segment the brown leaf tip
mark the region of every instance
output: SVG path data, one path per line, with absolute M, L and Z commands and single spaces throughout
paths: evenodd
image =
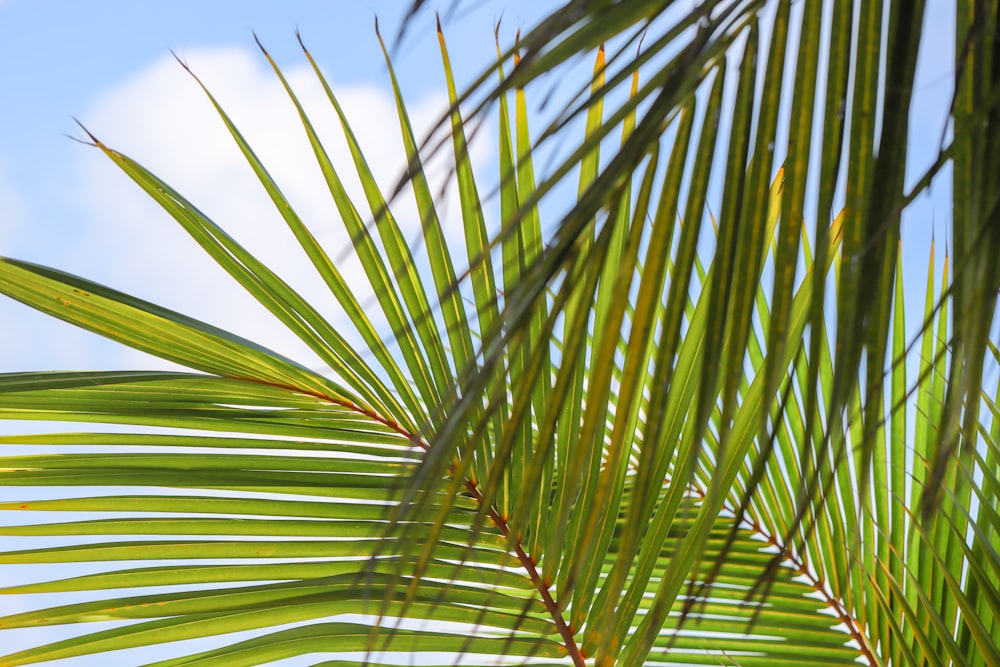
M 441 36 L 443 37 L 443 32 L 440 20 L 439 12 L 435 12 L 436 25 L 437 33 Z
M 103 145 L 83 124 L 80 120 L 75 117 L 71 116 L 72 119 L 85 134 L 86 134 L 89 141 L 85 141 L 78 138 L 68 135 L 70 139 L 86 145 L 97 147 L 103 147 Z
M 211 96 L 207 88 L 200 78 L 197 76 L 186 62 L 171 49 L 170 52 L 178 63 L 195 81 L 203 90 Z M 265 50 L 265 55 L 267 55 Z
M 189 73 L 193 75 L 192 71 L 184 59 L 183 59 L 174 51 L 171 48 L 169 51 L 179 65 Z
M 255 42 L 261 51 L 266 57 L 270 58 L 269 53 L 263 45 L 256 32 L 252 30 L 252 35 Z M 296 34 L 298 37 L 298 30 L 296 30 Z

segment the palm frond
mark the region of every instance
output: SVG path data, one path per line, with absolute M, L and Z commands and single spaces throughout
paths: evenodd
M 283 221 L 356 330 L 337 330 L 315 307 L 180 194 L 129 157 L 90 138 L 241 284 L 330 368 L 328 377 L 238 336 L 68 274 L 14 260 L 0 259 L 0 291 L 56 317 L 193 369 L 191 373 L 36 373 L 0 375 L 0 419 L 103 424 L 91 431 L 0 436 L 0 472 L 11 490 L 0 509 L 55 517 L 45 522 L 6 521 L 0 566 L 93 562 L 103 569 L 5 586 L 0 593 L 23 598 L 58 592 L 67 602 L 0 617 L 2 629 L 117 620 L 117 625 L 0 657 L 10 665 L 178 642 L 155 665 L 251 665 L 306 654 L 341 665 L 497 658 L 516 664 L 631 665 L 644 664 L 1000 664 L 999 412 L 985 380 L 1000 358 L 990 335 L 1000 281 L 993 157 L 998 149 L 993 54 L 996 7 L 959 2 L 953 137 L 913 191 L 904 188 L 916 56 L 925 41 L 923 3 L 703 2 L 687 13 L 666 2 L 599 3 L 570 1 L 512 47 L 463 95 L 453 79 L 440 24 L 438 34 L 451 106 L 444 120 L 461 205 L 463 238 L 447 237 L 391 64 L 409 187 L 419 213 L 428 264 L 420 266 L 393 211 L 394 194 L 380 191 L 331 85 L 305 50 L 344 131 L 365 202 L 353 202 L 292 87 L 265 51 L 309 142 L 388 330 L 383 332 L 222 107 L 204 91 Z M 932 250 L 919 331 L 906 327 L 899 216 L 948 159 L 953 164 L 955 269 L 937 278 Z M 573 101 L 533 138 L 528 122 L 534 80 L 593 48 L 598 60 Z M 474 172 L 468 152 L 470 119 L 499 121 L 497 181 Z M 566 195 L 569 176 L 578 175 L 577 192 L 557 226 L 542 224 L 546 202 Z M 552 169 L 536 173 L 537 155 L 570 135 L 569 149 Z M 16 496 L 22 486 L 47 490 L 42 500 Z M 210 637 L 215 648 L 188 649 L 182 641 Z M 228 644 L 224 634 L 253 632 Z

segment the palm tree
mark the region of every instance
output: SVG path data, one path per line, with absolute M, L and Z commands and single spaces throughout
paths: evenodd
M 63 272 L 11 259 L 0 260 L 0 291 L 41 311 L 189 368 L 190 372 L 78 372 L 0 374 L 0 417 L 119 425 L 115 430 L 3 436 L 0 445 L 37 448 L 38 454 L 3 456 L 4 485 L 53 488 L 57 500 L 5 502 L 1 509 L 56 513 L 50 522 L 3 526 L 2 565 L 101 562 L 102 572 L 3 587 L 6 595 L 80 594 L 70 602 L 0 618 L 2 629 L 121 620 L 113 629 L 80 634 L 0 658 L 9 666 L 220 635 L 213 648 L 192 653 L 181 645 L 155 665 L 254 665 L 303 655 L 331 665 L 462 664 L 722 664 L 1000 665 L 1000 399 L 986 387 L 1000 354 L 990 338 L 1000 280 L 996 3 L 958 0 L 952 125 L 937 162 L 908 189 L 906 159 L 916 56 L 923 40 L 923 2 L 705 1 L 683 12 L 668 2 L 572 2 L 554 12 L 460 97 L 441 41 L 452 108 L 446 116 L 464 224 L 464 252 L 444 233 L 397 83 L 392 77 L 409 169 L 398 193 L 380 192 L 333 92 L 306 51 L 346 134 L 366 201 L 352 202 L 290 86 L 265 52 L 297 112 L 378 303 L 363 304 L 218 103 L 219 117 L 364 345 L 364 349 L 167 183 L 88 133 L 89 139 L 154 199 L 237 281 L 329 366 L 322 374 L 221 329 Z M 952 269 L 936 280 L 932 248 L 920 332 L 907 334 L 899 251 L 900 215 L 946 164 L 952 168 Z M 592 49 L 599 53 L 589 87 L 533 139 L 529 130 L 529 83 Z M 499 174 L 496 192 L 480 191 L 468 157 L 462 105 L 473 117 L 499 109 Z M 420 264 L 392 213 L 394 195 L 414 195 L 427 262 Z M 555 226 L 542 225 L 543 202 L 565 196 L 568 176 L 578 176 L 578 195 Z M 557 140 L 570 149 L 537 183 L 531 155 Z M 484 202 L 499 201 L 501 230 L 488 238 Z M 44 547 L 26 548 L 26 536 L 55 538 Z M 242 631 L 254 636 L 226 644 L 226 634 Z M 584 135 L 566 145 L 579 117 Z

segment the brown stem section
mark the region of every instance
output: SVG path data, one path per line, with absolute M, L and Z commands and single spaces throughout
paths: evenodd
M 879 664 L 857 620 L 852 616 L 848 612 L 839 601 L 830 594 L 820 580 L 814 576 L 808 566 L 804 561 L 800 563 L 798 559 L 789 556 L 785 559 L 790 563 L 798 565 L 797 572 L 808 579 L 813 588 L 818 592 L 837 615 L 840 620 L 848 629 L 850 635 L 857 643 L 861 653 L 872 667 Z
M 513 542 L 515 553 L 521 565 L 525 570 L 535 588 L 538 592 L 562 639 L 567 652 L 575 667 L 586 667 L 585 658 L 575 639 L 573 632 L 562 616 L 557 603 L 539 572 L 534 561 L 524 550 L 520 539 L 511 540 L 509 524 L 493 505 L 489 507 L 488 516 L 504 537 Z M 312 392 L 304 392 L 319 399 L 354 411 L 390 428 L 425 450 L 429 450 L 429 444 L 418 436 L 409 432 L 392 419 L 384 417 L 372 410 L 363 408 L 349 401 L 333 398 Z M 467 478 L 463 486 L 480 506 L 485 505 L 485 499 L 475 483 Z M 302 393 L 301 389 L 290 387 L 281 387 Z
M 515 553 L 542 599 L 543 603 L 553 620 L 575 667 L 585 667 L 585 659 L 575 640 L 573 631 L 566 623 L 545 582 L 538 572 L 534 561 L 524 550 L 519 539 L 514 540 Z M 496 526 L 506 538 L 510 539 L 510 527 L 506 520 L 498 512 L 492 505 L 489 510 L 489 516 Z M 467 479 L 464 486 L 481 506 L 484 502 L 483 497 L 477 486 Z
M 861 654 L 872 667 L 879 664 L 858 621 L 849 612 L 827 589 L 820 579 L 813 572 L 804 557 L 792 555 L 784 545 L 780 545 L 775 537 L 766 532 L 758 522 L 743 517 L 743 522 L 749 530 L 763 537 L 770 544 L 780 549 L 786 563 L 799 574 L 808 579 L 809 583 L 833 611 L 848 630 L 848 634 L 853 638 L 858 645 Z
M 744 516 L 741 523 L 750 531 L 762 537 L 771 545 L 781 550 L 784 561 L 797 573 L 808 579 L 809 583 L 833 611 L 848 630 L 848 634 L 858 645 L 860 653 L 871 667 L 879 664 L 858 621 L 849 612 L 827 589 L 823 583 L 813 572 L 804 558 L 792 555 L 775 537 L 767 532 L 757 521 L 748 519 Z M 704 500 L 704 492 L 699 489 L 692 489 L 695 495 Z M 737 512 L 729 506 L 723 507 L 735 516 Z

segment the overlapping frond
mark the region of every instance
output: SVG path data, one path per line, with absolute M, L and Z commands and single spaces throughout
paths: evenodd
M 330 367 L 326 376 L 232 334 L 65 273 L 0 259 L 0 291 L 66 321 L 183 365 L 192 373 L 45 373 L 0 375 L 0 419 L 97 423 L 118 429 L 1 436 L 4 509 L 33 517 L 4 522 L 0 566 L 95 562 L 101 569 L 7 585 L 0 595 L 61 594 L 67 602 L 0 618 L 0 629 L 116 620 L 121 624 L 1 657 L 9 665 L 244 632 L 254 636 L 193 653 L 182 644 L 155 665 L 251 665 L 304 654 L 339 665 L 431 661 L 530 664 L 1000 664 L 1000 467 L 1000 399 L 983 380 L 1000 361 L 990 334 L 1000 280 L 993 155 L 997 154 L 992 31 L 977 29 L 987 6 L 960 2 L 955 127 L 944 153 L 954 165 L 957 269 L 937 280 L 932 256 L 919 333 L 906 329 L 899 216 L 928 178 L 904 190 L 910 97 L 923 17 L 922 3 L 718 2 L 681 11 L 670 2 L 570 3 L 528 34 L 478 83 L 497 104 L 499 171 L 486 179 L 472 170 L 466 128 L 471 110 L 455 84 L 439 28 L 450 107 L 446 119 L 463 223 L 462 238 L 446 236 L 395 78 L 409 189 L 416 201 L 426 265 L 414 258 L 390 194 L 379 190 L 332 87 L 308 54 L 343 131 L 365 199 L 354 202 L 288 81 L 265 51 L 297 114 L 374 296 L 370 313 L 209 90 L 223 124 L 354 330 L 342 330 L 190 202 L 127 156 L 91 138 L 237 281 Z M 580 97 L 536 137 L 529 129 L 529 83 L 588 48 L 599 55 Z M 578 176 L 576 195 L 558 226 L 543 226 L 541 203 L 567 194 L 566 177 Z M 538 175 L 532 155 L 577 131 L 566 160 Z M 487 236 L 489 216 L 499 214 L 500 234 Z

